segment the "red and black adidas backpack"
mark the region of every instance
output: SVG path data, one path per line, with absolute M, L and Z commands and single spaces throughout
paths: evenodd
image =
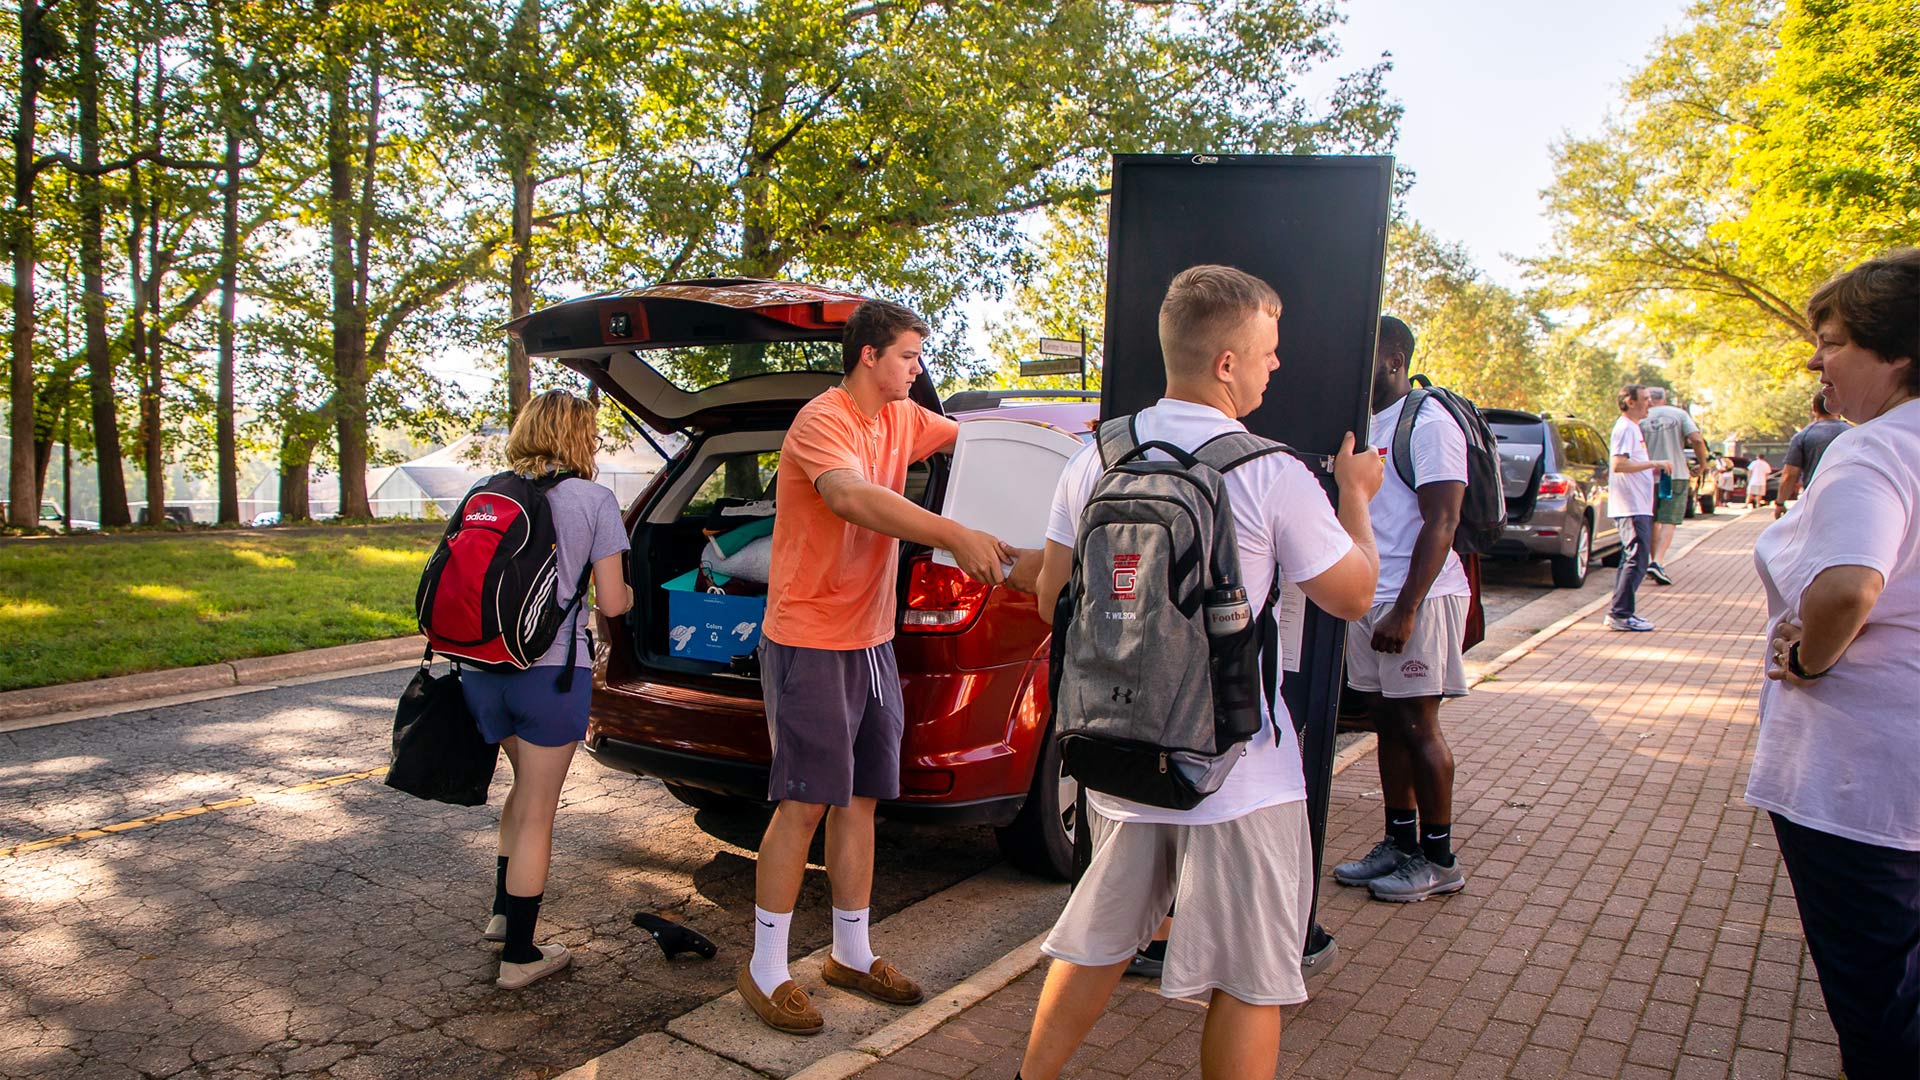
M 557 543 L 546 493 L 569 473 L 529 479 L 510 471 L 491 476 L 464 496 L 423 573 L 416 596 L 417 619 L 431 651 L 487 670 L 525 670 L 543 655 L 584 599 L 592 564 L 584 565 L 572 601 L 562 607 L 557 600 Z M 575 635 L 559 688 L 570 689 L 578 643 Z

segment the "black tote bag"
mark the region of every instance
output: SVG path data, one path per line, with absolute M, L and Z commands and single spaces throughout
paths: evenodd
M 436 678 L 424 662 L 399 698 L 394 721 L 391 764 L 385 778 L 386 785 L 420 798 L 466 806 L 484 805 L 497 763 L 498 746 L 485 742 L 464 700 L 457 667 Z

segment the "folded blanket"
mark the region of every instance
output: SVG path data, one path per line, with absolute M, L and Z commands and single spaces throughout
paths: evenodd
M 720 544 L 721 538 L 710 539 L 705 546 L 701 558 L 702 564 L 723 574 L 761 583 L 770 581 L 772 539 L 769 534 L 748 540 L 729 555 Z M 769 519 L 767 533 L 771 532 L 771 523 Z

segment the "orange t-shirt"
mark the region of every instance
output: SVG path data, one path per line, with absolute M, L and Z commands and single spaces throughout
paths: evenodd
M 787 646 L 836 650 L 862 649 L 885 642 L 894 636 L 899 546 L 895 538 L 849 523 L 832 512 L 814 486 L 821 475 L 837 469 L 853 469 L 868 481 L 902 494 L 908 467 L 952 443 L 958 423 L 904 399 L 886 404 L 877 418 L 868 418 L 845 389 L 835 386 L 803 406 L 783 440 L 775 493 L 776 517 L 772 541 L 768 604 L 762 628 L 765 637 Z

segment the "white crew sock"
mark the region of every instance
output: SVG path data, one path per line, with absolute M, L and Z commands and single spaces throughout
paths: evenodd
M 788 968 L 788 941 L 792 912 L 782 913 L 769 912 L 755 905 L 754 950 L 749 965 L 750 975 L 761 992 L 769 996 L 791 978 Z
M 843 910 L 836 907 L 832 909 L 833 923 L 833 942 L 831 954 L 836 962 L 862 973 L 869 972 L 876 958 L 869 943 L 869 908 L 852 911 Z

